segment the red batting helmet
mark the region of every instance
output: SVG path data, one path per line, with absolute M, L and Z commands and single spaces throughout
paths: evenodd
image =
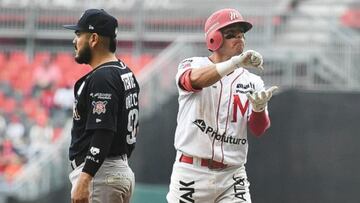
M 207 46 L 210 51 L 215 51 L 219 49 L 223 42 L 223 37 L 220 31 L 218 31 L 222 28 L 234 23 L 240 23 L 244 33 L 251 29 L 252 28 L 252 24 L 244 20 L 241 14 L 237 10 L 233 9 L 222 9 L 218 11 L 217 11 L 210 16 L 207 20 L 205 24 L 205 34 L 206 42 Z

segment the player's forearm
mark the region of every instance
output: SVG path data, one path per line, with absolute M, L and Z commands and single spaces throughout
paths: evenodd
M 85 172 L 81 172 L 78 179 L 78 184 L 80 183 L 85 186 L 88 186 L 90 183 L 93 177 L 89 174 Z
M 91 183 L 93 177 L 88 174 L 83 172 L 81 172 L 76 182 L 76 184 L 73 188 L 71 195 L 71 201 L 74 202 L 88 202 L 89 198 L 89 187 Z
M 196 68 L 192 69 L 190 76 L 190 81 L 193 88 L 198 89 L 208 87 L 215 83 L 221 79 L 221 77 L 217 71 L 214 64 L 213 65 L 202 68 Z

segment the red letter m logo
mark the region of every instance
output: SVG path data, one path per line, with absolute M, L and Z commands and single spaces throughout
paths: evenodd
M 233 117 L 232 122 L 237 122 L 237 110 L 239 107 L 242 116 L 244 117 L 245 114 L 247 110 L 249 105 L 249 101 L 247 99 L 245 105 L 243 106 L 240 99 L 239 95 L 234 95 L 233 110 Z

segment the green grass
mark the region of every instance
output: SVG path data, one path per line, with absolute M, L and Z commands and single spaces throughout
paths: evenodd
M 168 185 L 159 185 L 143 184 L 137 183 L 135 186 L 135 190 L 131 203 L 166 203 L 166 195 L 168 191 Z

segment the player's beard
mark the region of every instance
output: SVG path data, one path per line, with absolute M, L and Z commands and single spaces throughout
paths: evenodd
M 85 44 L 83 48 L 80 50 L 79 51 L 76 57 L 75 56 L 75 61 L 80 64 L 89 64 L 90 60 L 91 62 L 92 57 L 91 50 L 88 44 Z

